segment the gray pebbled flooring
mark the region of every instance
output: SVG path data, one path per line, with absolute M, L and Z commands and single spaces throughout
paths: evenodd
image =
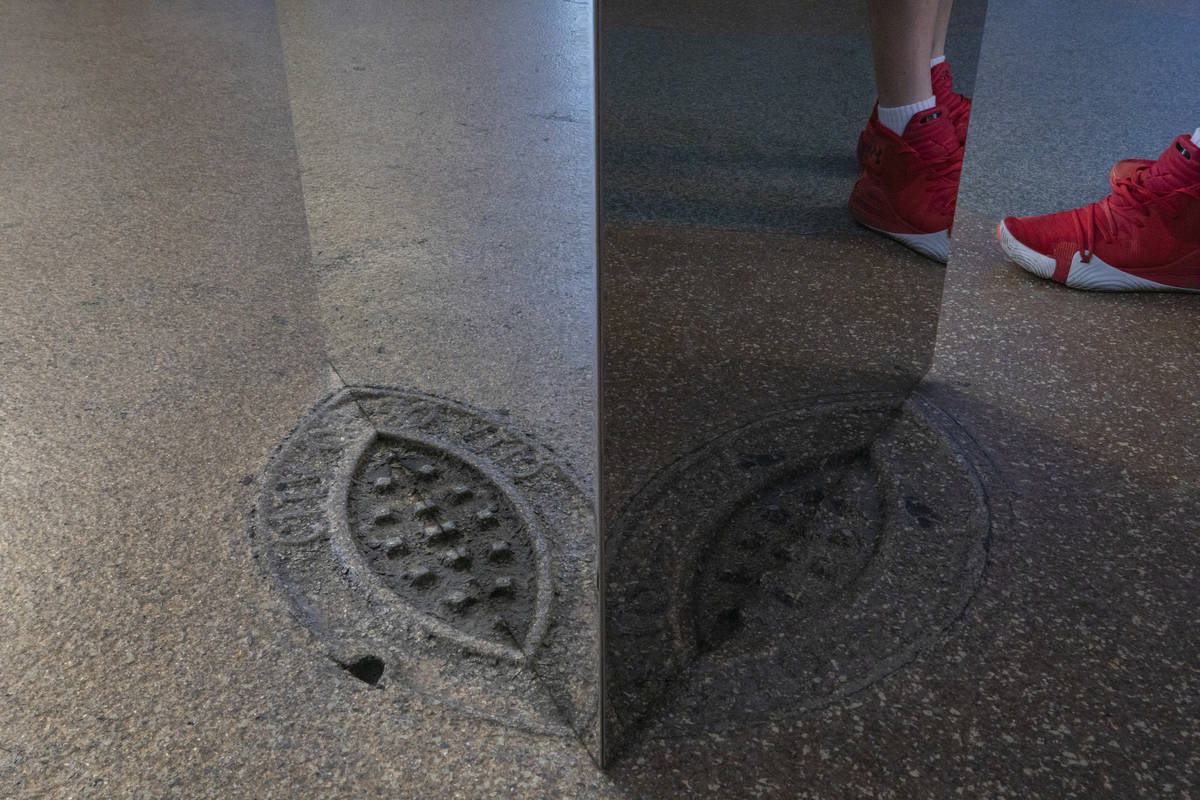
M 686 797 L 1196 797 L 1197 754 L 1195 518 L 1200 510 L 1193 298 L 1182 296 L 1095 296 L 1047 284 L 1006 263 L 991 234 L 1000 215 L 1046 212 L 1099 198 L 1113 160 L 1158 154 L 1171 138 L 1200 124 L 1184 90 L 1196 72 L 1196 9 L 1172 0 L 990 4 L 959 1 L 951 54 L 958 82 L 977 98 L 951 264 L 945 270 L 854 226 L 840 209 L 854 177 L 853 141 L 872 101 L 860 4 L 606 3 L 604 53 L 620 55 L 601 102 L 612 132 L 604 142 L 600 293 L 605 515 L 613 516 L 668 466 L 738 426 L 812 398 L 867 393 L 893 407 L 915 390 L 896 427 L 819 502 L 802 481 L 780 500 L 804 504 L 827 531 L 882 502 L 871 486 L 869 463 L 971 464 L 977 484 L 922 480 L 923 493 L 900 490 L 896 531 L 938 532 L 938 508 L 972 517 L 971 491 L 986 496 L 990 525 L 981 581 L 947 625 L 917 625 L 931 640 L 865 686 L 801 710 L 763 708 L 781 697 L 770 673 L 722 720 L 755 663 L 711 655 L 699 670 L 726 705 L 706 706 L 704 683 L 683 684 L 672 705 L 629 731 L 608 773 L 596 769 L 594 741 L 472 716 L 447 699 L 407 690 L 402 675 L 372 686 L 340 667 L 253 558 L 247 527 L 272 452 L 321 398 L 346 385 L 383 384 L 455 398 L 539 440 L 586 485 L 597 479 L 592 438 L 595 305 L 590 7 L 577 3 L 153 3 L 44 5 L 0 2 L 0 630 L 0 796 L 17 798 Z M 928 406 L 958 439 L 947 449 L 918 424 Z M 773 646 L 771 617 L 749 616 L 748 634 L 760 650 Z M 894 578 L 959 588 L 915 568 Z M 812 598 L 837 595 L 807 574 Z M 813 549 L 787 563 L 817 564 Z M 742 513 L 730 531 L 758 524 Z
M 247 526 L 272 451 L 322 397 L 345 384 L 385 384 L 454 397 L 538 438 L 587 485 L 592 475 L 593 264 L 590 9 L 582 4 L 152 3 L 50 5 L 0 2 L 0 374 L 0 797 L 15 798 L 619 797 L 579 739 L 464 715 L 450 699 L 410 691 L 401 674 L 372 685 L 339 666 L 252 555 Z

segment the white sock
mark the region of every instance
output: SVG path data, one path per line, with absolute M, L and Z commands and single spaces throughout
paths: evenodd
M 881 123 L 893 131 L 898 135 L 902 135 L 905 128 L 915 113 L 933 108 L 936 104 L 935 98 L 931 96 L 924 100 L 898 107 L 878 107 L 878 117 Z
M 1191 141 L 1198 146 L 1200 146 L 1200 128 L 1197 128 L 1191 137 Z
M 937 65 L 941 63 L 946 61 L 945 54 L 931 59 L 930 64 L 931 69 Z

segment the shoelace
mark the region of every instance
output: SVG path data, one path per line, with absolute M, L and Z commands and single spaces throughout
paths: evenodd
M 942 213 L 952 213 L 956 205 L 959 181 L 962 165 L 964 145 L 956 143 L 954 148 L 943 152 L 941 156 L 930 159 L 928 166 L 929 172 L 930 194 L 929 198 L 935 211 Z M 913 144 L 914 149 L 920 151 L 925 149 L 925 145 Z M 924 122 L 939 115 L 934 114 L 921 120 Z
M 1080 260 L 1086 264 L 1092 259 L 1096 233 L 1099 232 L 1103 241 L 1113 241 L 1117 235 L 1122 221 L 1140 228 L 1145 226 L 1145 221 L 1152 215 L 1147 205 L 1165 195 L 1147 188 L 1134 180 L 1127 179 L 1118 182 L 1111 195 L 1098 202 L 1084 207 L 1073 218 L 1080 231 L 1083 247 Z M 1181 187 L 1171 191 L 1181 191 L 1200 200 L 1200 184 L 1189 187 Z

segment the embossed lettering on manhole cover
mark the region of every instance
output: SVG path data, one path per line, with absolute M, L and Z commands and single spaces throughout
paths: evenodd
M 751 721 L 791 717 L 863 688 L 907 663 L 939 637 L 961 613 L 982 578 L 992 515 L 979 476 L 984 463 L 964 433 L 928 401 L 916 398 L 899 410 L 893 397 L 862 395 L 818 399 L 723 434 L 662 472 L 621 509 L 606 535 L 608 729 L 617 747 L 641 724 L 653 724 L 655 736 L 687 735 Z
M 318 635 L 336 661 L 370 682 L 397 692 L 415 692 L 467 712 L 530 730 L 591 738 L 597 700 L 592 500 L 553 453 L 496 417 L 438 397 L 380 387 L 348 387 L 322 402 L 282 444 L 268 466 L 251 533 L 255 556 L 278 580 L 300 620 Z

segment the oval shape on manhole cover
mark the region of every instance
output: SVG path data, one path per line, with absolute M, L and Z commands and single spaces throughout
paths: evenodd
M 371 574 L 358 575 L 358 580 L 375 582 L 390 589 L 425 629 L 478 652 L 520 662 L 540 645 L 547 628 L 551 586 L 548 548 L 537 516 L 506 477 L 446 443 L 409 435 L 379 433 L 367 441 L 338 488 L 345 514 L 337 529 L 349 538 Z
M 753 721 L 793 716 L 861 689 L 912 660 L 941 635 L 960 614 L 982 578 L 992 518 L 979 475 L 984 459 L 952 421 L 919 395 L 900 408 L 892 395 L 819 398 L 720 435 L 659 474 L 620 510 L 606 534 L 606 598 L 608 729 L 617 745 L 652 715 L 655 735 L 692 734 Z
M 383 665 L 375 683 L 386 690 L 413 692 L 504 724 L 547 733 L 591 737 L 597 702 L 593 516 L 590 496 L 551 452 L 498 417 L 434 396 L 381 387 L 348 387 L 326 399 L 289 435 L 268 464 L 251 531 L 255 558 L 278 580 L 298 619 L 316 634 L 339 664 L 357 663 L 367 657 Z

